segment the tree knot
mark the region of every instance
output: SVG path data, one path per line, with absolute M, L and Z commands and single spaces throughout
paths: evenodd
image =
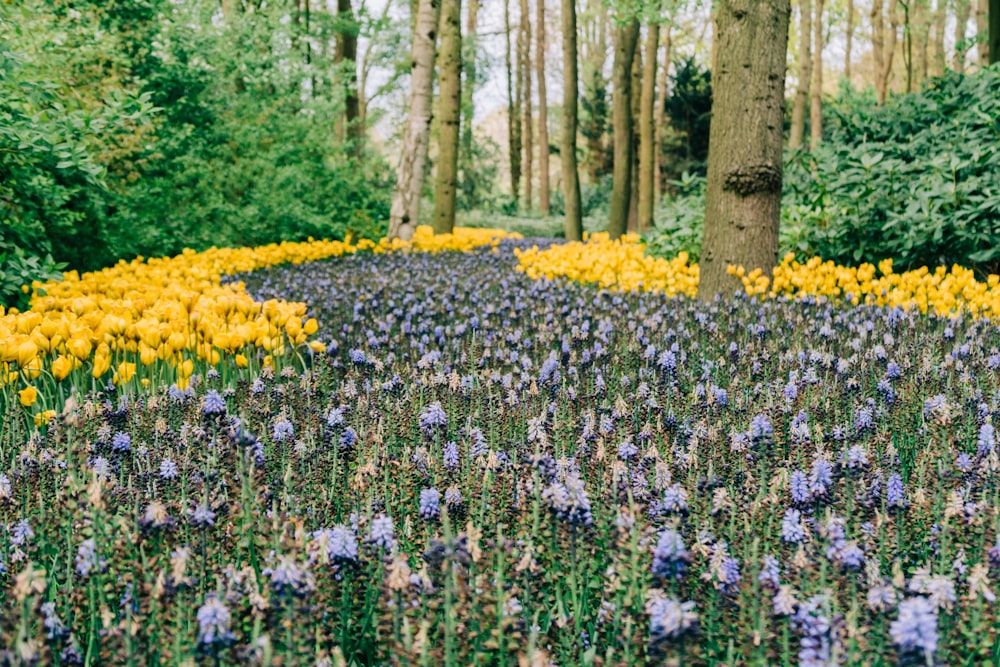
M 782 175 L 781 168 L 773 163 L 767 162 L 759 164 L 739 166 L 731 170 L 725 175 L 723 189 L 727 191 L 732 191 L 744 197 L 760 193 L 772 193 L 781 191 L 782 183 Z

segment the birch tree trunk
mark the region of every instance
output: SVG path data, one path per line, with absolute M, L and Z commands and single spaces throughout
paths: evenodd
M 439 127 L 439 143 L 434 213 L 432 223 L 435 234 L 450 233 L 454 230 L 461 107 L 461 71 L 462 67 L 461 0 L 443 0 L 440 25 L 441 41 L 441 52 L 439 62 L 439 94 L 438 105 Z
M 396 188 L 390 211 L 389 239 L 411 240 L 419 219 L 419 208 L 428 149 L 430 124 L 432 115 L 432 89 L 436 35 L 439 11 L 439 0 L 419 0 L 412 51 L 410 103 L 406 128 L 404 134 Z
M 823 43 L 824 35 L 823 30 L 824 24 L 823 20 L 824 0 L 815 0 L 814 37 L 811 94 L 810 119 L 810 147 L 813 151 L 822 140 L 822 99 L 823 77 Z
M 659 48 L 659 26 L 655 22 L 648 25 L 644 53 L 640 99 L 639 130 L 638 197 L 638 215 L 637 226 L 640 233 L 644 232 L 652 226 L 654 207 L 654 192 L 656 183 L 655 154 L 654 102 L 657 67 L 657 56 Z
M 577 41 L 577 25 L 575 0 L 562 0 L 561 8 L 563 70 L 563 101 L 560 152 L 563 190 L 565 203 L 565 236 L 567 240 L 582 240 L 582 217 L 581 196 L 576 151 L 578 100 L 579 95 Z
M 546 33 L 545 26 L 545 0 L 536 0 L 537 4 L 536 61 L 536 75 L 538 94 L 538 139 L 539 153 L 538 160 L 539 182 L 539 206 L 542 216 L 548 216 L 550 212 L 549 151 L 547 91 L 545 76 Z
M 739 286 L 738 280 L 728 274 L 727 265 L 739 265 L 750 271 L 758 268 L 769 277 L 777 259 L 781 196 L 785 72 L 790 8 L 789 0 L 719 0 L 717 14 L 719 48 L 717 70 L 713 75 L 713 116 L 710 133 L 704 238 L 701 256 L 698 298 L 707 301 L 719 293 L 733 293 Z
M 800 24 L 799 35 L 800 41 L 798 83 L 793 105 L 789 142 L 789 149 L 797 149 L 802 145 L 805 128 L 805 120 L 810 97 L 812 61 L 812 0 L 800 0 L 799 4 L 800 12 Z
M 635 54 L 639 31 L 639 24 L 637 18 L 632 18 L 615 29 L 615 47 L 612 77 L 613 92 L 612 101 L 613 149 L 613 176 L 608 228 L 611 239 L 618 239 L 626 232 L 631 198 L 632 144 L 632 107 L 631 102 L 632 64 Z

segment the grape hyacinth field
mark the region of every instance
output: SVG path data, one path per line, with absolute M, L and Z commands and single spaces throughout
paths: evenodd
M 300 345 L 290 357 L 220 373 L 208 365 L 176 382 L 122 389 L 109 381 L 68 399 L 37 425 L 9 400 L 0 438 L 0 662 L 6 664 L 101 665 L 561 665 L 987 665 L 1000 663 L 1000 448 L 993 423 L 1000 415 L 1000 327 L 989 319 L 883 306 L 840 304 L 823 297 L 739 297 L 707 303 L 654 291 L 604 289 L 519 272 L 515 248 L 526 251 L 534 242 L 510 239 L 464 252 L 360 252 L 307 263 L 274 265 L 226 278 L 218 290 L 241 282 L 255 301 L 305 302 L 319 345 Z

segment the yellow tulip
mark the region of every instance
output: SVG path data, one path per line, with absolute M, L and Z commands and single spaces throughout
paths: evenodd
M 36 388 L 32 386 L 28 386 L 18 392 L 21 405 L 27 408 L 32 406 L 37 400 L 38 396 L 38 392 Z
M 73 361 L 68 357 L 64 356 L 60 356 L 52 362 L 51 371 L 54 378 L 59 382 L 61 382 L 66 379 L 74 367 Z

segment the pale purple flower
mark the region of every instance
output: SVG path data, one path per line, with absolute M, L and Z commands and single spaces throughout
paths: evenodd
M 690 554 L 686 549 L 681 535 L 671 528 L 667 528 L 660 532 L 658 541 L 653 553 L 652 571 L 654 575 L 659 577 L 680 579 L 691 560 Z
M 230 631 L 231 615 L 229 608 L 221 601 L 215 593 L 209 593 L 206 597 L 205 603 L 197 610 L 197 619 L 199 626 L 198 640 L 200 644 L 209 645 L 228 642 L 234 638 Z
M 899 618 L 890 624 L 890 634 L 894 643 L 903 651 L 916 653 L 928 663 L 932 661 L 938 642 L 937 613 L 935 607 L 926 597 L 916 597 L 902 601 L 899 605 Z
M 420 516 L 426 519 L 430 519 L 437 518 L 440 514 L 440 501 L 441 495 L 439 491 L 433 487 L 421 490 L 419 499 L 420 509 Z
M 208 415 L 226 414 L 227 410 L 227 405 L 225 400 L 219 392 L 213 389 L 206 393 L 204 401 L 203 414 Z

